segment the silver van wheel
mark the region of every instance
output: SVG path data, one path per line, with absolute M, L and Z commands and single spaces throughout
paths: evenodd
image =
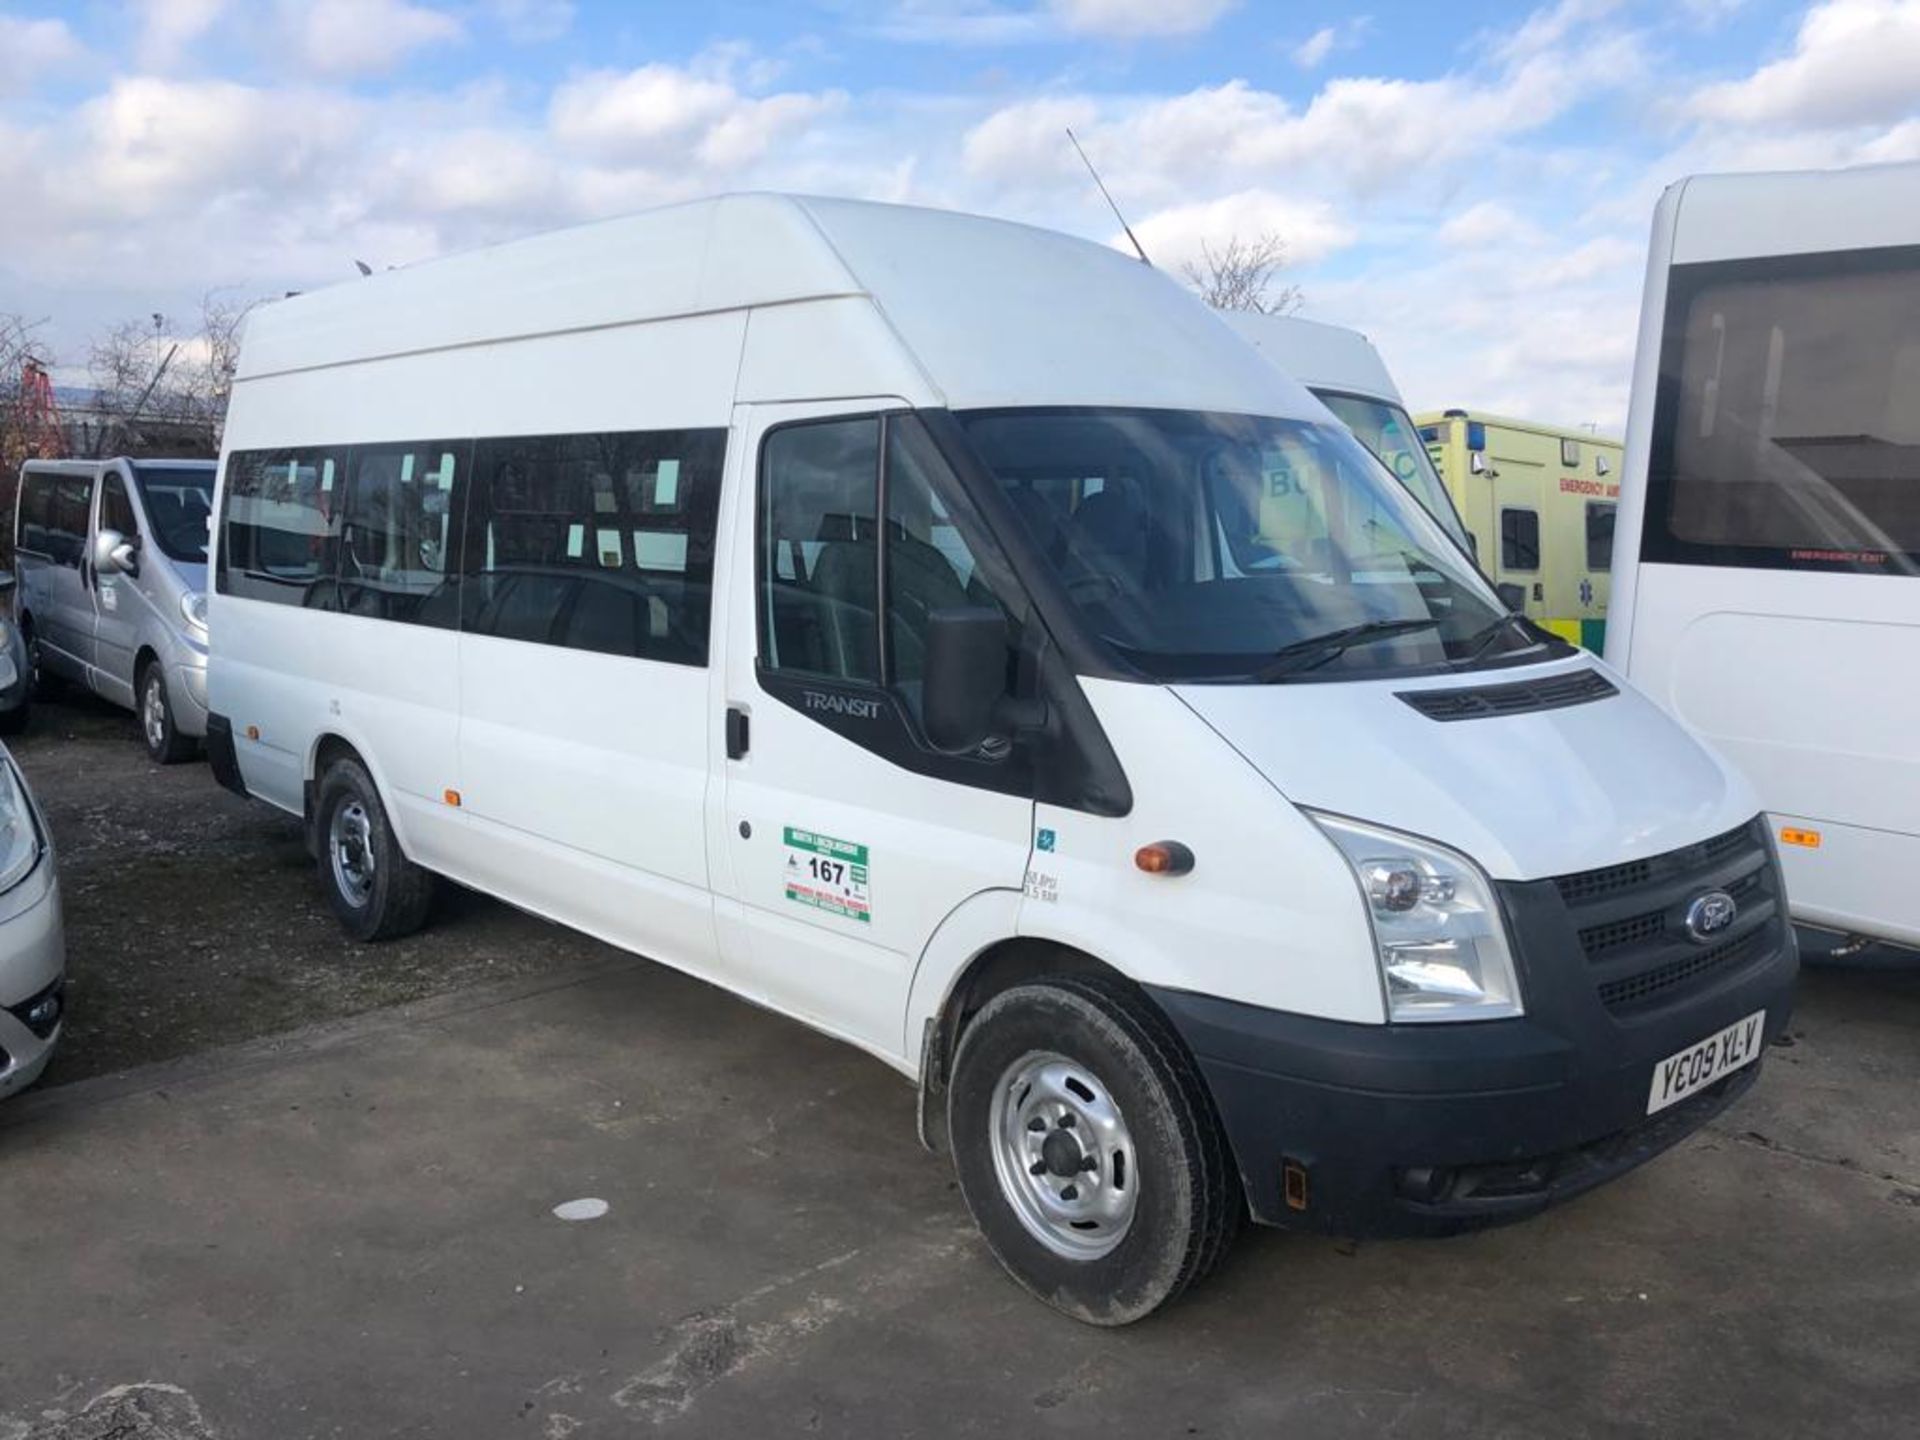
M 334 881 L 341 895 L 356 909 L 362 908 L 369 902 L 374 886 L 376 864 L 372 844 L 371 825 L 367 811 L 357 799 L 350 799 L 336 807 L 331 818 L 328 844 Z
M 1054 1253 L 1070 1260 L 1093 1261 L 1113 1251 L 1125 1239 L 1136 1209 L 1139 1182 L 1134 1145 L 1121 1111 L 1107 1090 L 1086 1068 L 1054 1052 L 1032 1052 L 1015 1061 L 1001 1077 L 993 1107 L 991 1145 L 997 1179 L 1008 1204 L 1029 1234 Z
M 142 696 L 141 715 L 146 741 L 151 750 L 159 752 L 167 745 L 166 727 L 167 720 L 163 677 L 159 674 L 157 665 L 149 668 Z

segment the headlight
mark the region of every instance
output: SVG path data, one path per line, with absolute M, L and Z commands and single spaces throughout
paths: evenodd
M 1479 1020 L 1521 1015 L 1523 1007 L 1500 911 L 1489 880 L 1467 856 L 1400 832 L 1306 811 L 1351 864 L 1367 903 L 1387 997 L 1389 1021 L 1400 1022 Z
M 189 625 L 203 633 L 207 632 L 207 600 L 205 594 L 200 592 L 188 592 L 181 597 L 180 606 L 183 617 Z
M 0 761 L 0 892 L 10 890 L 30 873 L 39 859 L 41 848 L 40 838 L 24 788 L 11 765 Z

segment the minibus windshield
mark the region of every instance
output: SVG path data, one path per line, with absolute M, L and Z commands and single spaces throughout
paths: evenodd
M 1402 407 L 1392 402 L 1366 396 L 1330 391 L 1315 391 L 1318 397 L 1424 506 L 1460 548 L 1471 553 L 1472 543 L 1415 425 Z
M 1549 647 L 1551 641 L 1513 621 L 1472 564 L 1432 517 L 1346 430 L 1322 423 L 1218 413 L 1141 409 L 1037 408 L 962 412 L 957 416 L 979 458 L 997 481 L 1085 625 L 1135 670 L 1157 679 L 1236 682 L 1337 679 L 1459 667 Z
M 134 474 L 155 543 L 167 557 L 178 562 L 205 564 L 207 554 L 214 473 L 209 465 L 205 471 L 135 465 Z

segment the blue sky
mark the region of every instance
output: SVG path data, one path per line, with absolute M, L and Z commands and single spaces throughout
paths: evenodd
M 1275 230 L 1286 238 L 1306 314 L 1372 334 L 1416 407 L 1465 405 L 1617 429 L 1623 421 L 1648 222 L 1661 187 L 1688 172 L 1920 159 L 1920 0 L 1703 0 L 1331 5 L 1222 0 L 839 0 L 681 5 L 555 0 L 0 0 L 0 309 L 36 320 L 66 379 L 82 379 L 88 334 L 111 321 L 158 312 L 185 334 L 206 291 L 253 297 L 350 278 L 356 257 L 380 266 L 721 189 L 784 187 L 975 209 L 1111 240 L 1116 228 L 1065 143 L 1065 125 L 1078 132 L 1158 263 L 1174 269 L 1201 245 Z

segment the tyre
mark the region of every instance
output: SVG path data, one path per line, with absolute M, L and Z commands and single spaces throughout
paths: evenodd
M 162 765 L 177 764 L 192 758 L 198 749 L 195 740 L 180 733 L 175 724 L 163 666 L 151 660 L 140 672 L 136 695 L 143 739 L 150 758 Z
M 1094 977 L 1062 976 L 1017 986 L 993 997 L 966 1026 L 956 1055 L 948 1100 L 952 1149 L 961 1190 L 975 1221 L 1000 1262 L 1019 1283 L 1053 1307 L 1086 1323 L 1110 1326 L 1134 1322 L 1172 1299 L 1215 1266 L 1237 1230 L 1243 1202 L 1222 1131 L 1198 1071 L 1163 1017 L 1122 985 Z
M 0 712 L 0 735 L 11 736 L 21 735 L 27 730 L 30 716 L 30 690 L 28 695 L 23 695 L 20 704 L 8 711 Z
M 58 698 L 62 682 L 44 663 L 41 646 L 30 618 L 22 626 L 22 635 L 26 646 L 31 673 L 30 693 L 33 698 L 42 700 Z
M 321 778 L 316 799 L 319 873 L 330 904 L 343 928 L 356 940 L 368 942 L 398 938 L 416 932 L 425 922 L 435 891 L 435 876 L 404 857 L 369 773 L 357 759 L 343 758 L 332 763 Z

